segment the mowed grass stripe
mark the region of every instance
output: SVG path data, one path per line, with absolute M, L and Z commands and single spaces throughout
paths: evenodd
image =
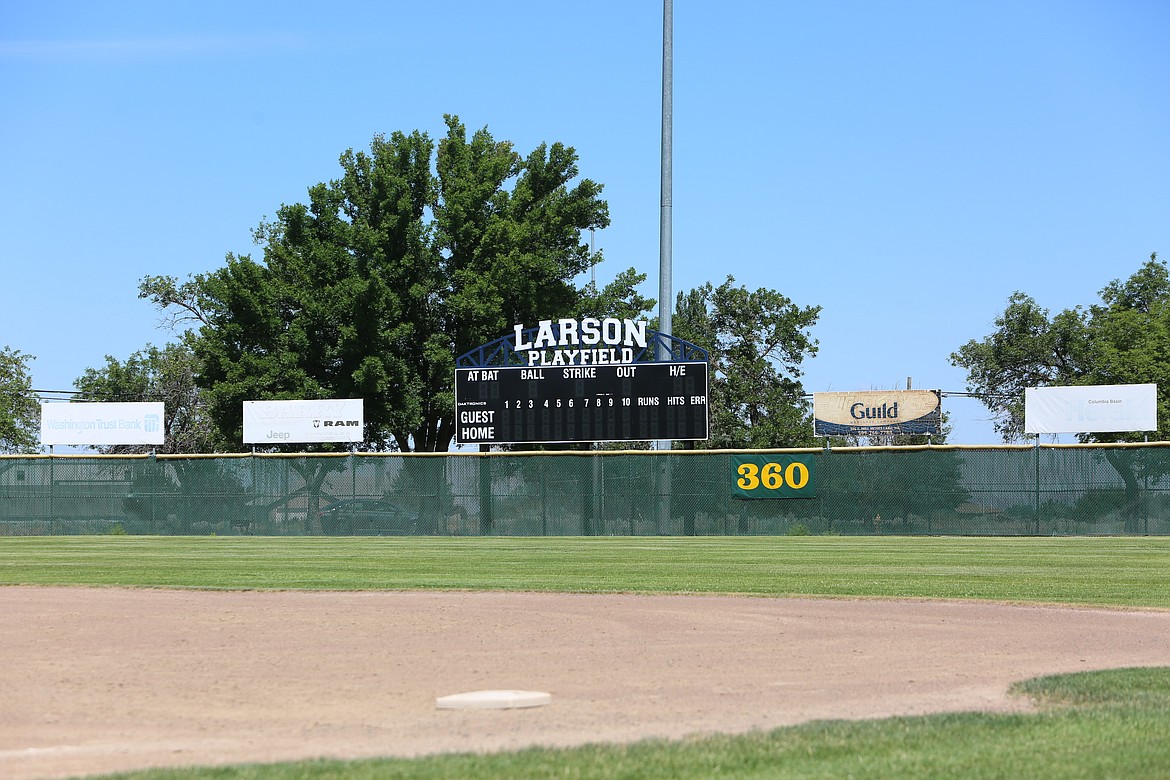
M 1170 538 L 1111 538 L 777 537 L 411 538 L 111 537 L 32 537 L 0 539 L 0 584 L 76 585 L 248 589 L 320 589 L 357 590 L 450 589 L 586 592 L 668 592 L 914 598 L 952 598 L 1170 608 Z

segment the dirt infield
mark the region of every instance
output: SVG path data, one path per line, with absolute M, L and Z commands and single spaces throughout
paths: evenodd
M 412 592 L 395 593 L 231 592 L 3 587 L 0 595 L 0 778 L 51 778 L 150 767 L 503 749 L 762 729 L 824 718 L 863 718 L 972 709 L 1002 711 L 1024 707 L 1004 694 L 1011 682 L 1049 673 L 1129 666 L 1170 665 L 1170 611 L 1139 612 L 947 602 L 783 599 L 734 597 Z M 448 711 L 435 708 L 437 696 L 481 689 L 525 689 L 552 693 L 552 705 L 528 711 Z

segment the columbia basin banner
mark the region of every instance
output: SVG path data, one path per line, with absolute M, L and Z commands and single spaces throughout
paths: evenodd
M 67 403 L 44 403 L 41 407 L 41 444 L 46 445 L 101 446 L 118 445 L 145 445 L 158 446 L 164 444 L 164 404 L 160 402 L 109 403 L 91 402 L 71 402 Z
M 1090 386 L 1025 388 L 1025 433 L 1037 434 L 1157 431 L 1157 384 L 1131 384 Z
M 364 407 L 362 399 L 324 399 L 317 400 L 244 401 L 243 406 L 243 440 L 245 444 L 317 443 L 330 442 L 361 443 L 364 439 Z
M 906 390 L 902 391 L 870 391 L 814 393 L 814 434 L 822 436 L 893 434 L 941 434 L 941 390 Z

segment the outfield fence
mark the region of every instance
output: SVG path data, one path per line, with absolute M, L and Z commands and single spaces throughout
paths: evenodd
M 200 456 L 0 455 L 0 536 L 100 534 L 223 535 L 441 535 L 588 536 L 845 534 L 849 535 L 1170 535 L 1170 443 L 1131 445 L 945 446 L 732 451 L 353 454 L 255 454 Z

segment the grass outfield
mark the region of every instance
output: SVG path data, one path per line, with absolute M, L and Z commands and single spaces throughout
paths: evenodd
M 868 597 L 948 598 L 1170 608 L 1170 538 L 711 537 L 491 538 L 351 538 L 167 537 L 106 536 L 0 538 L 0 584 L 80 585 L 195 588 L 380 590 L 389 589 L 477 589 L 579 592 L 726 593 Z
M 860 597 L 952 598 L 1170 608 L 1170 538 L 917 538 L 786 537 L 776 538 L 473 538 L 459 539 L 35 537 L 0 539 L 0 584 L 93 585 L 151 587 L 317 589 L 492 589 L 588 592 L 687 592 Z M 419 759 L 304 763 L 212 769 L 160 770 L 118 775 L 139 780 L 169 778 L 254 778 L 268 780 L 343 778 L 840 778 L 1164 778 L 1170 776 L 1170 669 L 1112 671 L 1046 678 L 1021 685 L 1018 691 L 1047 705 L 1039 713 L 1019 715 L 961 714 L 855 722 L 819 722 L 753 735 L 556 750 L 537 749 L 486 756 L 446 755 Z

